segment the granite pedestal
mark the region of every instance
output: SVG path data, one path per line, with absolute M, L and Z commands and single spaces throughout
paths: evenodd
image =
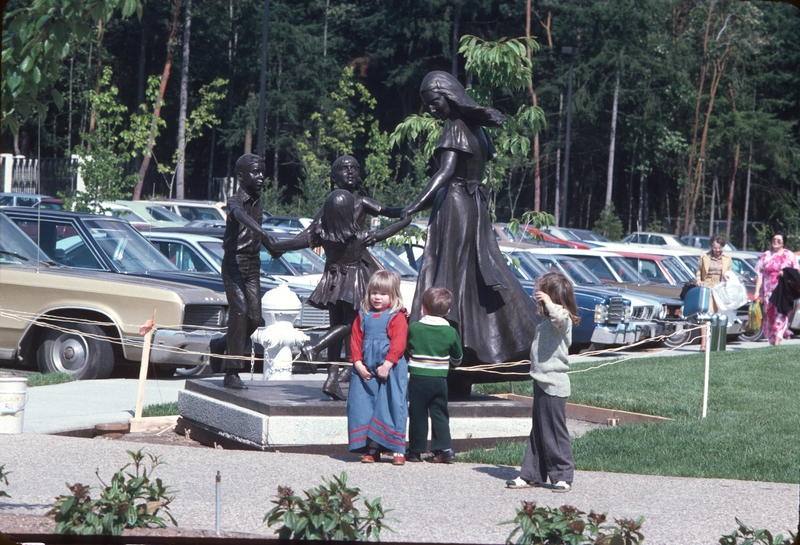
M 266 450 L 326 450 L 319 447 L 334 447 L 346 451 L 347 439 L 346 402 L 334 401 L 322 394 L 320 381 L 313 380 L 269 381 L 246 381 L 248 390 L 224 389 L 220 380 L 187 380 L 184 390 L 179 392 L 178 405 L 182 428 L 188 431 L 194 439 L 228 448 L 246 448 Z M 500 438 L 527 438 L 531 424 L 530 406 L 517 401 L 473 393 L 468 399 L 449 402 L 451 432 L 454 442 L 460 449 L 479 444 L 491 444 Z

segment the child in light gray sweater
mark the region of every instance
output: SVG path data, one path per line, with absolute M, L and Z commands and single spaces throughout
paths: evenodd
M 574 462 L 569 434 L 566 424 L 566 401 L 570 393 L 570 381 L 568 375 L 568 351 L 572 338 L 572 325 L 579 322 L 577 307 L 571 282 L 561 273 L 551 272 L 540 277 L 537 282 L 536 300 L 539 304 L 539 312 L 546 318 L 537 327 L 530 354 L 533 383 L 533 423 L 519 477 L 506 483 L 508 488 L 550 487 L 553 492 L 567 492 L 571 489 L 574 470 Z M 551 484 L 547 485 L 548 477 Z

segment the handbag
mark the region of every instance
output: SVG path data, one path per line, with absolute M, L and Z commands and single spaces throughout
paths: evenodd
M 760 300 L 754 300 L 751 304 L 748 313 L 748 318 L 747 331 L 756 331 L 761 329 L 763 312 L 762 306 Z
M 695 287 L 697 287 L 695 283 L 693 282 L 685 282 L 683 286 L 679 296 L 681 300 L 685 300 L 686 295 L 688 291 Z

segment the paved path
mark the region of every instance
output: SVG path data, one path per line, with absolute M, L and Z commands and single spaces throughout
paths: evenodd
M 368 465 L 347 454 L 328 456 L 205 449 L 166 445 L 152 445 L 144 450 L 161 455 L 168 464 L 157 469 L 156 476 L 179 491 L 172 510 L 182 528 L 215 529 L 215 474 L 222 472 L 222 528 L 226 531 L 273 535 L 261 522 L 279 485 L 288 485 L 298 492 L 320 484 L 322 476 L 332 476 L 346 470 L 349 484 L 356 486 L 370 499 L 381 497 L 384 506 L 395 510 L 390 514 L 400 522 L 392 524 L 397 533 L 384 535 L 386 541 L 416 542 L 503 543 L 510 529 L 497 523 L 512 518 L 522 499 L 553 507 L 568 504 L 585 511 L 606 512 L 613 518 L 645 516 L 646 544 L 716 544 L 720 536 L 735 530 L 734 516 L 755 527 L 785 532 L 797 527 L 798 485 L 711 479 L 693 479 L 576 471 L 574 490 L 567 494 L 556 494 L 544 489 L 509 490 L 504 487 L 504 481 L 517 475 L 518 468 L 508 466 L 409 464 L 398 468 L 386 463 Z M 106 479 L 128 461 L 125 449 L 139 450 L 143 445 L 122 440 L 90 439 L 28 434 L 0 437 L 0 460 L 10 472 L 8 491 L 12 498 L 0 498 L 0 509 L 5 512 L 43 514 L 56 496 L 66 492 L 64 482 L 97 485 L 96 469 Z

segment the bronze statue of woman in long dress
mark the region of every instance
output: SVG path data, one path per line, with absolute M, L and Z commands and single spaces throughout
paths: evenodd
M 410 319 L 415 322 L 421 318 L 421 297 L 427 288 L 437 286 L 451 290 L 453 298 L 448 319 L 458 331 L 464 347 L 464 366 L 524 360 L 528 359 L 538 317 L 535 304 L 516 280 L 499 249 L 486 205 L 487 188 L 482 182 L 487 161 L 497 155 L 483 127 L 501 125 L 506 118 L 494 108 L 480 106 L 466 94 L 464 87 L 448 72 L 432 71 L 423 80 L 419 91 L 425 107 L 437 118 L 446 121 L 434 153 L 439 168 L 424 189 L 405 210 L 409 215 L 432 207 L 426 243 Z M 470 383 L 497 381 L 499 376 L 466 372 L 451 382 L 451 395 L 467 394 Z M 521 365 L 513 371 L 527 372 L 526 366 Z

